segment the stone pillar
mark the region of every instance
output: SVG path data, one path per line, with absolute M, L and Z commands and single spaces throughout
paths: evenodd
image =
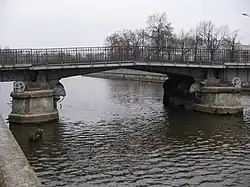
M 243 110 L 243 107 L 240 100 L 240 94 L 241 90 L 242 89 L 233 87 L 225 86 L 203 86 L 200 91 L 201 93 L 200 103 L 196 104 L 195 109 L 197 111 L 204 112 L 212 114 L 226 115 L 227 114 L 242 114 Z
M 46 76 L 38 76 L 36 82 L 25 82 L 25 89 L 20 91 L 15 90 L 11 93 L 12 101 L 12 111 L 9 117 L 9 122 L 20 123 L 39 123 L 44 122 L 55 121 L 59 119 L 56 101 L 54 97 L 56 91 L 52 87 L 47 81 Z
M 240 100 L 240 94 L 242 89 L 233 86 L 229 86 L 225 84 L 220 83 L 220 80 L 214 78 L 206 79 L 202 82 L 193 82 L 193 80 L 186 78 L 179 78 L 175 77 L 170 77 L 170 79 L 164 82 L 163 85 L 164 91 L 163 102 L 165 106 L 169 106 L 169 104 L 176 106 L 180 106 L 185 109 L 219 115 L 228 115 L 243 114 L 243 107 Z M 190 92 L 191 89 L 194 84 L 200 85 L 195 88 L 199 88 L 194 92 Z
M 51 121 L 58 120 L 59 116 L 58 115 L 58 111 L 56 106 L 54 103 L 54 90 L 36 90 L 34 91 L 25 91 L 21 93 L 12 92 L 11 94 L 12 100 L 12 111 L 10 115 L 9 116 L 9 120 L 10 122 L 21 123 L 38 123 Z

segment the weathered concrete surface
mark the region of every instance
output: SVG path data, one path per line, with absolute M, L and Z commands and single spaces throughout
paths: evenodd
M 176 106 L 180 106 L 186 109 L 213 114 L 224 115 L 237 115 L 243 113 L 243 107 L 241 103 L 240 97 L 241 89 L 230 86 L 223 85 L 223 86 L 216 85 L 212 86 L 202 85 L 196 95 L 188 93 L 188 87 L 181 89 L 178 82 L 177 78 L 170 77 L 169 79 L 163 83 L 164 95 L 163 101 L 165 105 L 172 104 Z M 185 82 L 185 79 L 179 81 L 180 82 Z M 186 84 L 189 85 L 191 84 Z
M 31 115 L 23 114 L 15 114 L 11 113 L 9 116 L 9 121 L 11 121 L 13 123 L 25 124 L 32 123 L 30 124 L 36 123 L 40 123 L 54 121 L 58 121 L 59 118 L 58 111 L 54 111 L 54 112 L 47 113 L 35 114 L 29 114 Z
M 162 83 L 168 78 L 167 75 L 157 73 L 153 73 L 145 71 L 134 70 L 126 69 L 119 69 L 115 70 L 105 71 L 97 73 L 93 73 L 85 75 L 85 76 L 103 78 L 113 79 L 130 80 L 138 81 L 151 82 Z
M 242 87 L 242 92 L 250 93 L 250 87 L 249 86 L 246 86 Z
M 238 88 L 230 86 L 204 86 L 206 87 L 202 87 L 202 92 L 205 93 L 239 93 L 243 90 L 240 88 Z
M 21 149 L 4 121 L 0 115 L 0 135 L 1 139 L 0 148 L 0 186 L 3 187 L 41 187 L 42 185 L 37 176 L 29 164 L 29 163 Z
M 230 114 L 228 115 L 233 115 L 242 114 L 243 110 L 243 107 L 241 106 L 218 106 L 210 105 L 196 104 L 195 107 L 195 111 L 197 111 L 207 113 L 214 114 L 225 115 Z
M 37 123 L 51 121 L 57 120 L 59 119 L 58 110 L 57 110 L 54 98 L 54 90 L 38 90 L 36 91 L 26 91 L 22 93 L 16 93 L 12 92 L 11 94 L 12 100 L 12 111 L 10 115 L 9 116 L 9 120 L 10 122 L 21 123 Z
M 168 97 L 168 102 L 173 105 L 179 107 L 189 110 L 211 114 L 220 115 L 238 115 L 242 114 L 243 110 L 243 108 L 241 105 L 237 106 L 222 106 L 214 105 L 200 104 L 180 98 L 174 97 L 170 97 L 169 99 Z
M 230 87 L 224 87 L 206 86 L 201 89 L 202 94 L 201 99 L 201 103 L 196 105 L 196 110 L 201 112 L 205 112 L 215 114 L 239 114 L 243 112 L 243 107 L 241 103 L 240 96 L 241 89 L 240 88 Z

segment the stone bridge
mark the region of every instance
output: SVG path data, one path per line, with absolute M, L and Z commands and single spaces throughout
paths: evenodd
M 208 113 L 221 114 L 233 114 L 242 113 L 243 109 L 239 97 L 242 85 L 247 85 L 249 81 L 250 57 L 250 51 L 240 50 L 234 51 L 226 49 L 220 49 L 214 52 L 203 49 L 172 49 L 166 48 L 162 49 L 151 47 L 131 47 L 119 46 L 115 47 L 99 47 L 65 48 L 33 49 L 4 49 L 0 50 L 0 81 L 14 81 L 14 88 L 11 94 L 12 98 L 12 111 L 8 119 L 13 122 L 25 123 L 46 121 L 59 119 L 56 104 L 60 97 L 66 95 L 65 89 L 59 81 L 63 78 L 97 72 L 121 68 L 132 69 L 165 74 L 170 78 L 163 84 L 164 92 L 164 104 L 167 105 L 171 104 L 180 105 L 186 108 Z

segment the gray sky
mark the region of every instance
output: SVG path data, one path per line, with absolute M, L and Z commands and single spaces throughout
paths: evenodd
M 0 0 L 0 44 L 2 47 L 7 46 L 14 48 L 49 47 L 63 47 L 86 46 L 100 46 L 104 44 L 105 37 L 115 31 L 122 29 L 133 29 L 145 27 L 148 15 L 165 12 L 172 23 L 177 33 L 182 29 L 189 29 L 196 26 L 201 21 L 206 20 L 210 20 L 218 25 L 227 24 L 231 30 L 240 29 L 243 43 L 250 44 L 250 17 L 241 16 L 242 12 L 250 13 L 250 0 Z

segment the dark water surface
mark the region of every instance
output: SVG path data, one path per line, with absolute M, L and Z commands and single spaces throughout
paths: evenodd
M 76 77 L 62 81 L 67 91 L 67 96 L 62 103 L 60 111 L 61 120 L 59 124 L 46 124 L 42 126 L 44 130 L 44 137 L 42 141 L 37 143 L 28 143 L 28 134 L 37 127 L 31 126 L 10 125 L 14 134 L 27 157 L 45 186 L 152 186 L 250 186 L 250 96 L 243 96 L 242 100 L 246 109 L 243 117 L 218 117 L 181 110 L 165 109 L 162 104 L 162 86 L 158 84 L 137 83 L 130 81 L 118 81 L 81 77 Z M 11 109 L 5 102 L 10 100 L 9 94 L 12 84 L 1 84 L 1 111 L 5 118 Z

